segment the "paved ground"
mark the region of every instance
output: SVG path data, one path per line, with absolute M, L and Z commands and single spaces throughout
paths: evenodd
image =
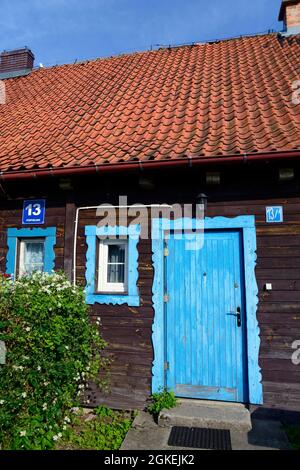
M 234 430 L 231 430 L 231 438 L 233 450 L 281 450 L 289 448 L 288 440 L 282 428 L 281 423 L 274 421 L 253 420 L 252 423 L 253 428 L 250 432 Z M 133 426 L 129 431 L 121 447 L 121 450 L 187 450 L 183 448 L 170 447 L 167 443 L 171 428 L 167 427 L 161 427 L 157 425 L 149 414 L 141 411 L 134 421 Z

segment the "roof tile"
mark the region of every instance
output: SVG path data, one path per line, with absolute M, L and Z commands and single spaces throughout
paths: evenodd
M 222 41 L 212 44 L 196 45 L 134 54 L 76 64 L 36 70 L 27 76 L 6 80 L 7 104 L 0 106 L 0 171 L 53 167 L 51 168 L 105 164 L 119 162 L 175 159 L 196 156 L 224 156 L 237 154 L 300 149 L 300 106 L 292 103 L 292 84 L 300 75 L 300 35 L 280 40 L 275 34 Z

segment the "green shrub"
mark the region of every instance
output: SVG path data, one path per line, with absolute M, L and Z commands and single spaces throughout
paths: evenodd
M 151 403 L 147 408 L 148 412 L 154 416 L 154 417 L 158 417 L 159 414 L 162 409 L 170 409 L 176 406 L 177 402 L 177 400 L 173 391 L 169 391 L 165 389 L 158 393 L 154 393 L 150 398 L 151 399 Z
M 110 408 L 106 406 L 102 405 L 95 409 L 95 414 L 100 417 L 113 417 L 114 415 L 114 411 Z
M 78 403 L 88 381 L 96 379 L 106 363 L 101 354 L 105 344 L 99 333 L 98 327 L 90 323 L 83 289 L 72 285 L 63 274 L 34 273 L 30 278 L 25 276 L 14 282 L 5 278 L 0 278 L 0 340 L 5 341 L 7 352 L 7 361 L 5 365 L 0 365 L 0 441 L 3 449 L 51 449 L 66 430 L 69 421 L 68 410 Z
M 94 412 L 92 419 L 85 420 L 84 416 L 76 416 L 71 425 L 67 430 L 63 440 L 58 445 L 58 449 L 63 450 L 115 450 L 119 449 L 127 433 L 131 426 L 133 419 L 133 414 L 129 415 L 128 413 L 114 411 L 104 406 L 99 406 Z
M 294 425 L 288 425 L 290 426 L 285 426 L 285 430 L 293 450 L 300 450 L 300 426 Z

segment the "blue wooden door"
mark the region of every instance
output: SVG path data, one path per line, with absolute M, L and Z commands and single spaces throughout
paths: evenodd
M 238 402 L 247 402 L 247 392 L 245 318 L 243 295 L 244 288 L 243 277 L 243 260 L 240 233 L 236 231 L 221 232 L 207 231 L 204 237 L 204 247 L 198 250 L 191 249 L 191 240 L 180 239 L 171 233 L 167 242 L 168 254 L 165 259 L 165 279 L 166 299 L 165 308 L 166 336 L 165 340 L 166 370 L 166 386 L 175 391 L 176 396 Z M 238 315 L 240 310 L 240 322 Z

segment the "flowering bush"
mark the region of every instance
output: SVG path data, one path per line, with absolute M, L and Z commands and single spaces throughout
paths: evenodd
M 14 282 L 4 277 L 0 279 L 0 341 L 4 341 L 7 349 L 6 365 L 0 365 L 0 441 L 3 449 L 51 449 L 63 435 L 70 420 L 68 410 L 77 404 L 88 380 L 95 380 L 106 363 L 101 353 L 106 344 L 99 334 L 98 327 L 90 323 L 82 288 L 72 286 L 64 274 L 35 273 L 29 277 L 25 276 Z

